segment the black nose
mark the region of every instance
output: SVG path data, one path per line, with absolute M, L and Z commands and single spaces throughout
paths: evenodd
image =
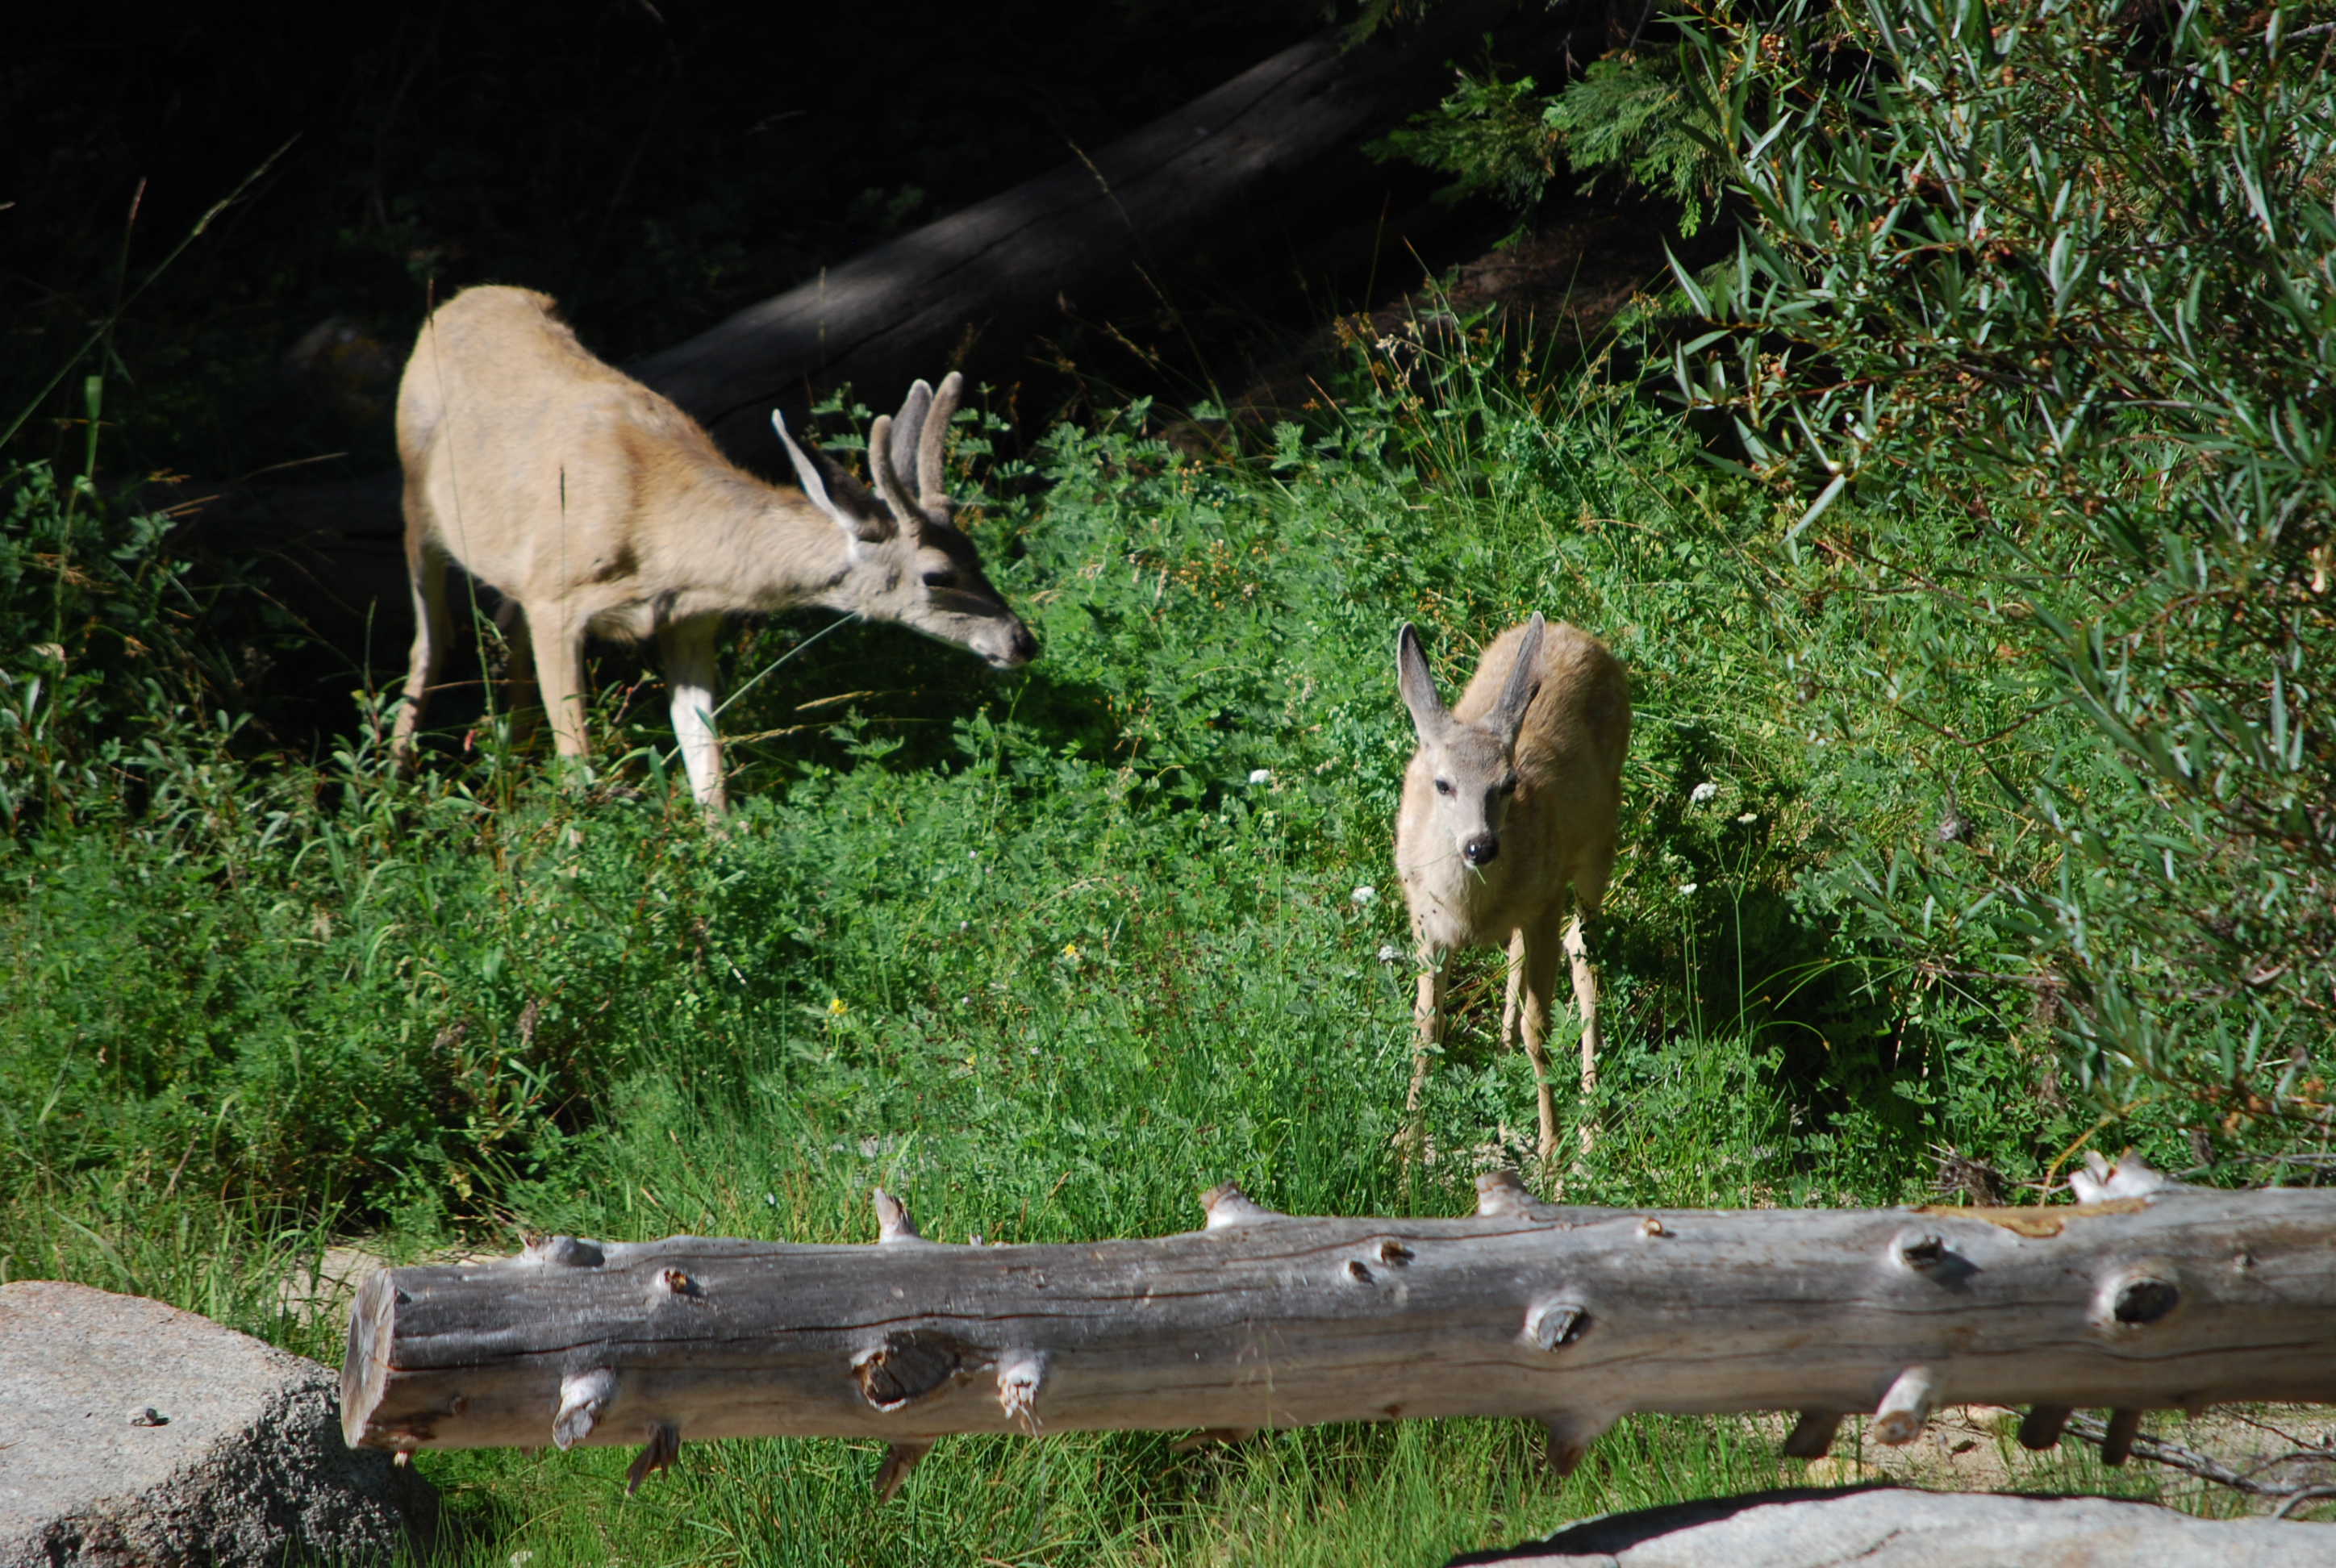
M 1500 842 L 1494 834 L 1484 833 L 1469 838 L 1463 845 L 1463 855 L 1471 865 L 1481 866 L 1490 862 L 1497 857 Z
M 1039 650 L 1035 636 L 1025 627 L 1017 627 L 1014 642 L 1013 656 L 1017 663 L 1027 663 L 1036 658 Z

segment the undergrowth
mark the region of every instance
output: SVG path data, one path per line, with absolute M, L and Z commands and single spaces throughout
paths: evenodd
M 61 772 L 33 705 L 0 716 L 0 774 L 21 804 L 1 845 L 0 1276 L 70 1278 L 161 1297 L 332 1360 L 338 1334 L 285 1289 L 337 1240 L 397 1258 L 450 1246 L 507 1251 L 523 1228 L 631 1239 L 686 1232 L 807 1241 L 871 1240 L 870 1186 L 902 1192 L 929 1237 L 1057 1242 L 1192 1228 L 1199 1191 L 1227 1178 L 1290 1213 L 1466 1213 L 1478 1171 L 1528 1154 L 1534 1090 L 1522 1057 L 1495 1050 L 1501 978 L 1493 954 L 1462 959 L 1426 1106 L 1426 1162 L 1407 1178 L 1396 1140 L 1410 1060 L 1410 961 L 1388 833 L 1410 735 L 1390 680 L 1395 625 L 1415 621 L 1450 684 L 1495 630 L 1537 609 L 1601 635 L 1631 669 L 1637 716 L 1616 885 L 1596 937 L 1612 1039 L 1597 1090 L 1595 1152 L 1564 1179 L 1573 1201 L 1728 1206 L 1888 1203 L 1924 1195 L 1942 1144 L 2038 1182 L 2089 1127 L 2016 984 L 1910 958 L 1856 895 L 1864 870 L 1932 833 L 1951 782 L 1928 738 L 1891 715 L 1806 702 L 1786 653 L 1902 635 L 1922 614 L 1777 551 L 1795 512 L 1705 463 L 1674 419 L 1593 375 L 1552 373 L 1475 327 L 1426 376 L 1381 355 L 1354 369 L 1338 414 L 1248 454 L 1162 435 L 1144 404 L 995 468 L 973 530 L 1045 648 L 1037 666 L 995 681 L 891 628 L 764 628 L 739 653 L 742 675 L 803 649 L 729 712 L 743 804 L 709 828 L 667 772 L 631 665 L 608 664 L 598 769 L 560 780 L 490 712 L 442 734 L 415 779 L 386 767 L 382 694 L 321 758 L 248 740 L 200 656 L 209 609 L 190 599 L 138 701 L 86 709 Z M 1572 1481 L 1548 1479 L 1513 1424 L 1450 1422 L 1284 1434 L 1225 1454 L 1171 1455 L 1163 1438 L 1124 1436 L 947 1445 L 891 1508 L 870 1506 L 865 1444 L 693 1445 L 679 1474 L 625 1503 L 612 1454 L 425 1456 L 487 1559 L 582 1560 L 1410 1562 L 1515 1538 L 1582 1513 L 1774 1483 L 1773 1441 L 1744 1422 L 1631 1422 Z M 124 574 L 75 580 L 28 546 L 0 608 L 21 620 L 73 591 L 73 637 L 6 668 L 10 693 L 72 678 L 110 617 L 136 605 L 147 526 L 35 466 L 12 474 L 12 539 L 57 531 L 66 495 Z M 2115 1130 L 2178 1168 L 2179 1131 L 2136 1115 Z

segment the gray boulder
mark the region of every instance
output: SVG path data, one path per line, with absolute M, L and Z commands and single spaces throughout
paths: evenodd
M 1470 1554 L 1454 1563 L 1536 1568 L 1823 1568 L 1851 1563 L 1866 1568 L 2336 1568 L 2336 1526 L 2265 1519 L 2202 1520 L 2150 1504 L 2098 1498 L 1934 1493 L 1884 1486 L 1850 1491 L 1783 1490 L 1602 1516 L 1578 1523 L 1540 1543 L 1507 1552 Z
M 150 1564 L 192 1568 L 274 1568 L 288 1556 L 331 1561 L 383 1559 L 405 1537 L 420 1542 L 435 1521 L 434 1490 L 410 1471 L 393 1470 L 387 1454 L 348 1450 L 339 1431 L 337 1375 L 324 1367 L 159 1302 L 55 1281 L 0 1284 L 0 1568 L 122 1568 Z

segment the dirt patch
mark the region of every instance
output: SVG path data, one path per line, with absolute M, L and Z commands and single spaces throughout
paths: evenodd
M 1801 1466 L 1811 1485 L 1833 1485 L 1883 1481 L 1930 1489 L 1965 1492 L 2067 1489 L 2068 1459 L 2081 1440 L 2065 1435 L 2059 1448 L 2033 1454 L 2016 1441 L 2021 1412 L 2000 1406 L 1951 1406 L 1935 1416 L 1923 1436 L 1901 1448 L 1882 1445 L 1864 1423 L 1845 1423 L 1831 1455 Z M 2336 1483 L 2336 1413 L 2318 1406 L 2213 1409 L 2192 1419 L 2176 1411 L 2154 1412 L 2144 1420 L 2143 1436 L 2200 1455 L 2258 1483 L 2288 1486 Z M 2127 1466 L 2160 1477 L 2168 1502 L 2211 1496 L 2225 1500 L 2214 1509 L 2269 1513 L 2280 1499 L 2253 1496 L 2157 1463 L 2147 1457 L 2144 1445 Z M 1780 1416 L 1759 1418 L 1780 1443 L 1792 1420 Z M 2313 1517 L 2309 1503 L 2295 1516 Z

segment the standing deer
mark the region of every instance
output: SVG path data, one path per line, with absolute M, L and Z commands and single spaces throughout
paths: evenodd
M 1486 650 L 1475 677 L 1453 709 L 1445 708 L 1411 625 L 1400 628 L 1397 649 L 1398 687 L 1420 742 L 1404 779 L 1394 852 L 1422 966 L 1416 1007 L 1417 1045 L 1406 1119 L 1416 1128 L 1431 1050 L 1442 1037 L 1445 954 L 1475 946 L 1505 945 L 1510 958 L 1502 1032 L 1504 1046 L 1521 1035 L 1537 1082 L 1540 1158 L 1549 1163 L 1556 1148 L 1555 1109 L 1545 1049 L 1560 949 L 1569 957 L 1581 1030 L 1582 1092 L 1593 1090 L 1599 1042 L 1596 981 L 1584 942 L 1584 922 L 1597 914 L 1615 860 L 1621 772 L 1631 722 L 1627 677 L 1621 664 L 1594 638 L 1564 622 L 1550 628 L 1537 612 L 1528 624 L 1504 631 Z M 1560 938 L 1571 884 L 1575 908 Z M 1586 1150 L 1592 1130 L 1585 1119 L 1580 1132 Z
M 952 373 L 936 393 L 920 380 L 897 415 L 875 420 L 868 447 L 875 495 L 823 456 L 808 457 L 773 413 L 802 488 L 772 486 L 726 461 L 702 427 L 669 401 L 590 355 L 540 293 L 490 286 L 464 290 L 426 322 L 401 382 L 396 420 L 416 634 L 392 750 L 404 765 L 452 634 L 444 571 L 450 560 L 501 592 L 519 613 L 509 624 L 515 705 L 525 698 L 530 648 L 560 756 L 587 755 L 581 654 L 587 632 L 633 639 L 657 634 L 671 693 L 673 725 L 696 799 L 711 813 L 726 805 L 715 716 L 716 636 L 724 615 L 815 605 L 900 623 L 1012 668 L 1036 657 L 1037 642 L 984 576 L 973 542 L 956 528 L 943 478 L 943 443 L 963 383 Z

